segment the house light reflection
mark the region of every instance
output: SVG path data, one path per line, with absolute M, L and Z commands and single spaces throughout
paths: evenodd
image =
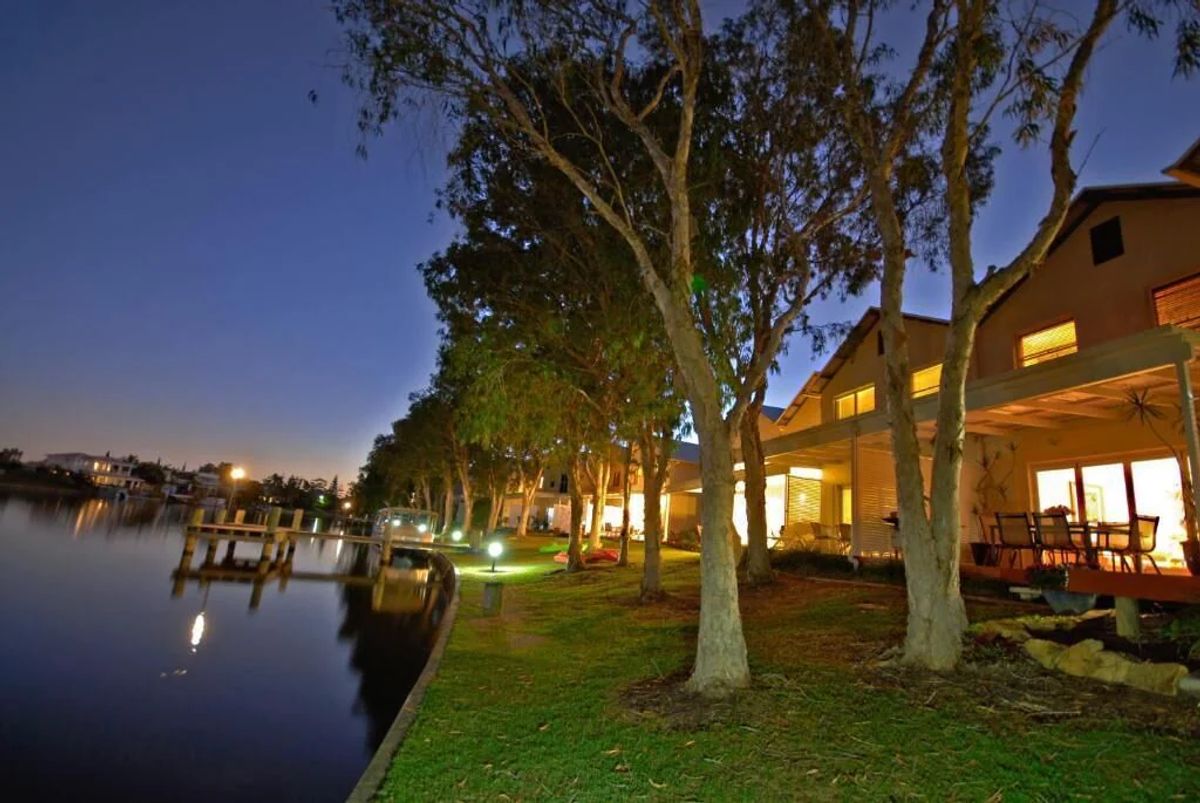
M 190 642 L 192 652 L 195 653 L 204 636 L 205 628 L 205 615 L 202 610 L 195 618 L 192 625 Z

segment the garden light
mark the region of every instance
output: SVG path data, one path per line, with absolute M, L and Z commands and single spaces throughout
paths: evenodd
M 503 551 L 503 545 L 498 541 L 489 542 L 487 549 L 488 554 L 492 559 L 491 573 L 496 571 L 496 561 Z
M 427 532 L 428 528 L 426 524 L 420 524 L 417 529 L 420 534 L 424 534 Z
M 454 542 L 458 542 L 462 540 L 463 534 L 461 530 L 455 529 L 451 534 L 451 538 Z

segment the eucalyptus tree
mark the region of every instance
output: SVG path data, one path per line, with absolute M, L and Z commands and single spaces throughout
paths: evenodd
M 1187 74 L 1200 65 L 1200 7 L 1190 0 L 1092 0 L 1079 18 L 1040 3 L 999 3 L 994 0 L 930 0 L 919 4 L 925 19 L 913 43 L 879 41 L 885 15 L 897 13 L 886 0 L 807 0 L 814 36 L 805 42 L 814 62 L 831 71 L 834 83 L 825 101 L 840 109 L 846 132 L 864 166 L 873 218 L 882 242 L 881 321 L 885 358 L 885 397 L 889 408 L 909 609 L 904 661 L 943 670 L 957 665 L 967 621 L 959 587 L 960 511 L 959 493 L 965 429 L 965 382 L 975 334 L 980 320 L 1005 292 L 1041 265 L 1062 227 L 1077 181 L 1072 159 L 1077 104 L 1093 57 L 1115 18 L 1123 12 L 1131 27 L 1155 35 L 1169 14 L 1176 18 L 1176 69 Z M 1039 224 L 1008 263 L 978 271 L 971 251 L 974 210 L 990 188 L 989 163 L 998 150 L 990 128 L 1002 115 L 1008 118 L 1020 145 L 1044 144 L 1049 165 L 1049 197 Z M 930 484 L 926 494 L 913 404 L 907 339 L 902 311 L 903 283 L 910 258 L 922 253 L 947 262 L 951 281 L 950 317 L 936 409 Z M 938 190 L 945 225 L 927 226 L 928 221 L 904 213 L 898 179 L 913 170 L 928 170 Z M 888 56 L 907 50 L 913 54 L 910 69 L 897 68 Z
M 433 94 L 455 119 L 477 114 L 488 121 L 490 132 L 557 169 L 628 248 L 629 266 L 650 295 L 659 314 L 702 450 L 703 512 L 701 605 L 695 664 L 687 687 L 703 694 L 722 695 L 750 682 L 739 609 L 734 550 L 730 538 L 734 490 L 733 439 L 751 402 L 809 296 L 794 287 L 809 283 L 809 259 L 793 259 L 781 268 L 794 273 L 779 281 L 793 288 L 772 313 L 760 346 L 731 375 L 727 350 L 713 340 L 705 321 L 705 304 L 696 302 L 707 284 L 696 260 L 695 236 L 706 227 L 692 201 L 699 95 L 708 60 L 699 0 L 497 2 L 490 0 L 341 0 L 334 4 L 353 57 L 346 76 L 367 94 L 360 121 L 365 131 L 378 131 L 403 110 Z M 631 137 L 650 170 L 650 181 L 629 182 L 624 161 L 609 154 L 614 141 Z M 814 247 L 812 237 L 841 220 L 836 214 L 799 227 L 792 248 L 800 255 Z M 590 150 L 584 161 L 573 156 L 571 149 L 581 146 Z

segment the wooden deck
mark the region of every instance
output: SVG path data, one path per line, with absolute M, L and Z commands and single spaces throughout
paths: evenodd
M 1200 603 L 1200 579 L 1189 574 L 1166 570 L 1162 575 L 1152 572 L 1118 572 L 1071 567 L 1068 572 L 1068 591 L 1154 601 L 1196 604 Z M 1020 586 L 1028 585 L 1028 569 L 970 565 L 964 564 L 959 568 L 963 576 L 994 579 Z

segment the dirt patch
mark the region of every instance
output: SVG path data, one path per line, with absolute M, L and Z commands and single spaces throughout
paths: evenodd
M 865 664 L 856 674 L 865 689 L 899 692 L 914 706 L 931 707 L 972 705 L 987 715 L 983 720 L 997 733 L 1051 721 L 1071 721 L 1087 727 L 1102 728 L 1120 720 L 1137 729 L 1177 737 L 1200 738 L 1200 714 L 1194 701 L 1184 698 L 1169 698 L 1123 687 L 1118 688 L 1098 682 L 1045 671 L 1023 653 L 1019 645 L 993 644 L 968 647 L 961 667 L 953 673 L 931 673 L 890 663 Z
M 625 713 L 632 718 L 644 721 L 655 721 L 668 730 L 693 731 L 706 729 L 718 723 L 728 721 L 737 706 L 737 696 L 719 700 L 711 700 L 685 690 L 684 685 L 690 674 L 690 670 L 680 670 L 670 674 L 638 682 L 628 687 L 621 693 L 620 702 Z

